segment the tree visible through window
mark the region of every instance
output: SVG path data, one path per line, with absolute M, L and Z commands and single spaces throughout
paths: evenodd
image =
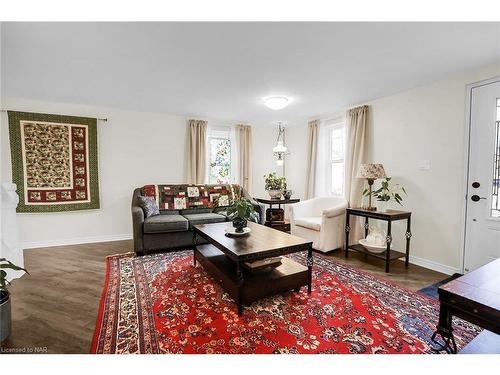
M 213 131 L 209 137 L 209 183 L 214 184 L 226 184 L 231 182 L 231 142 L 229 136 L 229 132 L 217 131 Z

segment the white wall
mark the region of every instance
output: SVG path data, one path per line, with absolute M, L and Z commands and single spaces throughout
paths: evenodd
M 88 116 L 107 117 L 108 123 L 98 122 L 98 142 L 101 209 L 60 213 L 18 214 L 19 234 L 24 247 L 34 247 L 55 244 L 89 242 L 97 240 L 129 238 L 131 232 L 130 201 L 133 188 L 152 182 L 184 182 L 184 152 L 186 120 L 182 117 L 159 114 L 132 112 L 108 108 L 100 108 L 58 103 L 48 103 L 10 98 L 4 98 L 4 107 L 9 109 Z M 2 112 L 2 181 L 11 181 L 10 154 L 8 135 L 7 115 Z
M 132 233 L 130 207 L 131 195 L 134 188 L 149 183 L 185 183 L 185 171 L 186 117 L 164 114 L 128 111 L 112 108 L 95 107 L 60 103 L 53 103 L 14 98 L 3 98 L 2 107 L 13 110 L 109 118 L 107 123 L 98 122 L 98 142 L 101 209 L 97 210 L 35 214 L 17 214 L 20 240 L 24 248 L 131 238 Z M 256 196 L 264 196 L 262 176 L 275 166 L 272 154 L 275 130 L 272 126 L 254 126 L 254 181 Z M 9 144 L 7 114 L 1 113 L 1 179 L 6 182 L 11 182 L 10 148 Z M 221 122 L 212 122 L 208 121 L 219 126 Z
M 269 197 L 265 191 L 264 175 L 274 171 L 282 173 L 276 165 L 272 150 L 276 143 L 277 131 L 277 127 L 271 124 L 252 124 L 253 167 L 253 197 Z
M 500 64 L 480 68 L 468 73 L 370 102 L 369 135 L 369 160 L 383 164 L 388 175 L 394 176 L 394 180 L 406 187 L 409 196 L 405 198 L 404 209 L 412 211 L 412 245 L 411 252 L 413 262 L 449 273 L 461 271 L 463 250 L 462 246 L 463 212 L 465 201 L 464 163 L 465 137 L 466 84 L 475 82 L 500 75 Z M 423 160 L 430 160 L 431 169 L 427 171 L 419 170 L 419 163 Z M 402 240 L 396 240 L 395 247 L 403 248 Z M 400 236 L 405 232 L 400 224 L 397 228 Z
M 307 155 L 307 122 L 302 123 L 295 123 L 288 127 L 286 131 L 286 142 L 289 152 L 286 158 L 286 165 L 285 174 L 287 178 L 288 189 L 292 189 L 293 193 L 292 197 L 297 198 L 304 199 L 306 183 L 305 179 L 306 173 Z

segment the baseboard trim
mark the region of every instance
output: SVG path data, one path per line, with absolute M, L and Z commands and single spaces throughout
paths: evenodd
M 452 267 L 436 262 L 421 258 L 413 256 L 410 255 L 409 260 L 410 263 L 413 264 L 429 269 L 449 275 L 451 275 L 455 273 L 461 273 L 460 269 Z
M 128 234 L 110 235 L 89 237 L 73 238 L 69 239 L 53 240 L 46 241 L 28 242 L 22 244 L 22 249 L 27 250 L 39 248 L 43 248 L 57 246 L 62 246 L 83 244 L 104 242 L 124 240 L 129 240 L 133 238 L 132 234 L 126 233 Z
M 22 248 L 25 250 L 58 246 L 74 245 L 91 243 L 95 243 L 124 240 L 129 240 L 133 238 L 133 235 L 131 234 L 112 235 L 98 236 L 56 240 L 32 242 L 27 242 L 22 244 Z M 429 269 L 449 275 L 462 272 L 459 268 L 452 267 L 436 262 L 422 258 L 413 256 L 410 255 L 409 262 L 413 264 Z

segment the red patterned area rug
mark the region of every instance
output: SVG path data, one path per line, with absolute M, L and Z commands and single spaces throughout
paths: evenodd
M 91 351 L 93 353 L 349 353 L 432 353 L 430 338 L 436 326 L 439 308 L 436 301 L 323 256 L 315 255 L 312 293 L 308 295 L 305 286 L 298 292 L 291 292 L 260 300 L 245 308 L 242 316 L 238 318 L 236 305 L 220 286 L 211 279 L 200 265 L 192 266 L 192 251 L 136 257 L 131 254 L 107 257 L 107 274 Z M 460 349 L 479 333 L 481 329 L 457 318 L 454 323 L 457 344 Z M 291 256 L 298 261 L 306 263 L 303 253 Z

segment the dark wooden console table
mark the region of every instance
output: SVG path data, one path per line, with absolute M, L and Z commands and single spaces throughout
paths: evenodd
M 278 208 L 281 208 L 281 205 L 291 204 L 295 203 L 300 202 L 300 199 L 273 199 L 259 198 L 255 198 L 257 202 L 269 205 L 269 207 L 266 211 L 266 214 L 269 209 L 270 214 L 269 216 L 270 220 L 266 220 L 265 225 L 285 232 L 290 232 L 290 223 L 288 220 L 280 221 L 272 221 L 272 213 L 273 206 L 278 206 Z
M 446 284 L 439 287 L 438 291 L 440 304 L 440 309 L 438 326 L 431 339 L 437 346 L 435 351 L 445 351 L 449 353 L 457 353 L 457 348 L 453 334 L 452 321 L 452 317 L 455 316 L 468 321 L 496 334 L 500 334 L 500 258 L 493 261 L 477 269 Z M 437 335 L 441 336 L 443 340 L 442 344 L 436 340 Z
M 347 208 L 346 211 L 345 238 L 345 257 L 348 257 L 348 251 L 351 249 L 373 257 L 385 260 L 385 273 L 389 272 L 390 261 L 398 259 L 405 258 L 405 266 L 408 266 L 411 234 L 411 212 L 392 210 L 388 210 L 383 212 L 379 211 L 371 211 L 360 208 Z M 369 224 L 369 218 L 387 221 L 387 234 L 386 241 L 387 247 L 385 251 L 381 253 L 375 253 L 371 252 L 365 247 L 360 244 L 355 244 L 349 245 L 350 219 L 351 216 L 359 216 L 365 218 L 364 228 L 365 232 L 365 238 L 368 234 Z M 407 220 L 406 239 L 406 247 L 405 252 L 396 251 L 391 249 L 392 237 L 391 230 L 392 222 L 398 220 Z

